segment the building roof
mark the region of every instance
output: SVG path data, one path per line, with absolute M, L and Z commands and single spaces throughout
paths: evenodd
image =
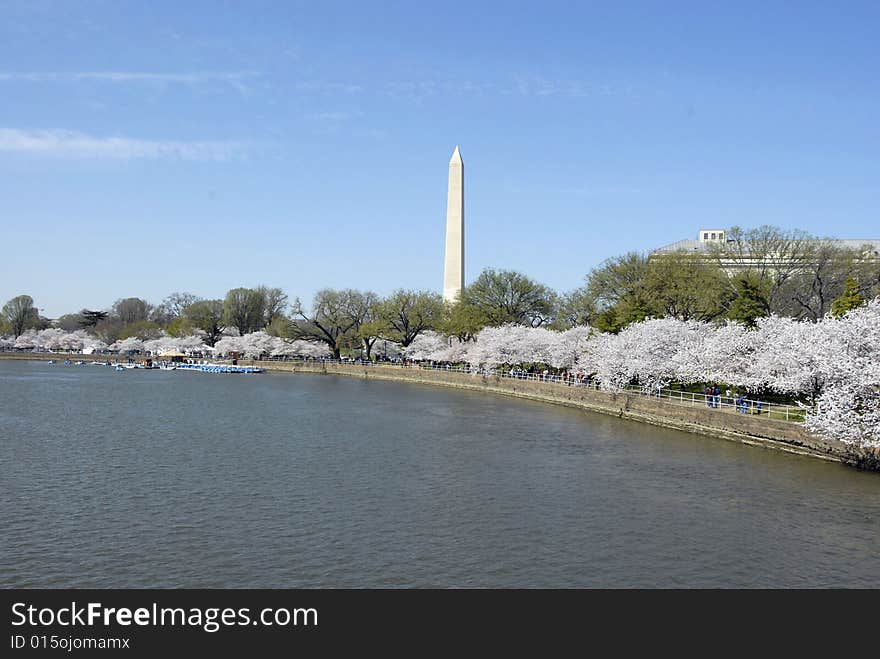
M 654 253 L 671 253 L 684 251 L 691 252 L 703 252 L 707 251 L 707 247 L 710 243 L 697 240 L 693 239 L 684 239 L 656 249 L 651 252 Z
M 698 253 L 705 253 L 709 251 L 711 245 L 719 245 L 724 243 L 708 241 L 703 241 L 692 239 L 685 239 L 663 246 L 652 251 L 651 254 L 661 254 L 681 252 Z M 869 250 L 874 252 L 875 257 L 880 255 L 880 239 L 831 239 L 827 241 L 838 247 L 855 250 L 860 249 L 864 246 L 869 246 Z

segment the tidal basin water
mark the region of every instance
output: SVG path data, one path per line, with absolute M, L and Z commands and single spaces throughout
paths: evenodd
M 425 386 L 312 375 L 231 375 L 152 371 L 115 372 L 107 367 L 0 361 L 0 587 L 645 587 L 880 586 L 880 476 L 842 466 L 539 403 Z

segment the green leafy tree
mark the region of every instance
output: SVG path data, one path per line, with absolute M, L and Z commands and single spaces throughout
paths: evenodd
M 595 301 L 585 285 L 562 295 L 559 299 L 557 314 L 553 324 L 553 329 L 566 329 L 576 326 L 587 326 L 593 324 L 598 314 Z
M 184 318 L 195 327 L 205 332 L 205 342 L 212 348 L 221 337 L 223 332 L 226 328 L 224 308 L 224 300 L 203 300 L 190 304 L 185 311 Z
M 750 282 L 762 291 L 767 303 L 767 313 L 790 315 L 791 296 L 790 292 L 791 280 L 808 268 L 813 260 L 817 242 L 809 233 L 799 230 L 787 230 L 768 225 L 747 229 L 736 226 L 731 227 L 725 232 L 725 242 L 708 243 L 708 258 L 714 261 L 727 272 L 736 273 L 729 280 L 732 294 L 736 295 L 738 276 L 746 276 Z
M 114 317 L 108 316 L 92 327 L 90 331 L 104 343 L 111 344 L 118 340 L 124 325 L 118 318 Z
M 113 306 L 114 315 L 125 325 L 136 322 L 149 320 L 154 307 L 144 300 L 136 297 L 118 299 Z
M 124 325 L 119 332 L 118 337 L 120 339 L 135 337 L 141 340 L 148 340 L 158 338 L 162 336 L 162 328 L 158 323 L 148 320 L 140 320 Z
M 224 301 L 224 313 L 227 326 L 235 327 L 241 335 L 260 330 L 265 326 L 265 297 L 262 291 L 256 289 L 242 288 L 229 290 Z
M 646 302 L 648 314 L 653 317 L 674 317 L 680 320 L 712 321 L 724 314 L 732 296 L 729 292 L 727 275 L 715 262 L 687 253 L 679 252 L 650 258 L 642 280 L 637 285 L 640 298 Z
M 184 315 L 188 307 L 196 302 L 201 301 L 200 297 L 192 293 L 186 292 L 173 292 L 164 299 L 161 306 L 171 321 L 172 320 L 180 318 Z
M 362 343 L 363 354 L 369 359 L 371 359 L 373 347 L 387 328 L 387 324 L 379 318 L 375 311 L 372 311 L 358 328 L 356 332 L 356 336 Z
M 196 329 L 187 316 L 183 315 L 172 320 L 165 325 L 165 330 L 170 336 L 177 337 L 183 337 L 192 335 L 196 330 Z
M 19 295 L 9 300 L 4 306 L 2 310 L 2 314 L 3 318 L 8 325 L 12 334 L 17 338 L 27 329 L 35 328 L 42 324 L 37 308 L 34 305 L 33 299 L 27 295 Z
M 73 332 L 82 329 L 83 325 L 83 316 L 79 313 L 73 313 L 71 314 L 65 314 L 56 319 L 54 323 L 55 326 L 68 332 Z
M 683 252 L 647 257 L 635 251 L 607 260 L 588 274 L 586 286 L 579 294 L 580 304 L 592 317 L 592 324 L 602 331 L 615 333 L 627 325 L 652 317 L 673 317 L 683 320 L 696 320 L 709 321 L 724 315 L 732 297 L 727 276 L 723 269 L 711 259 Z
M 783 315 L 815 321 L 822 319 L 830 311 L 833 301 L 843 294 L 847 280 L 854 277 L 857 281 L 865 274 L 864 269 L 871 261 L 862 257 L 862 250 L 840 247 L 830 240 L 813 240 L 809 245 L 808 257 L 802 268 L 792 275 L 781 288 L 779 297 L 780 305 L 774 311 Z
M 291 337 L 325 342 L 335 358 L 340 358 L 342 348 L 348 348 L 363 341 L 362 325 L 370 321 L 370 311 L 378 298 L 373 292 L 363 292 L 352 289 L 335 290 L 331 289 L 322 289 L 315 294 L 310 313 L 305 309 L 299 299 L 295 300 L 292 306 L 294 322 L 291 327 Z
M 475 281 L 462 292 L 462 303 L 478 308 L 490 325 L 496 326 L 511 323 L 521 324 L 535 327 L 552 322 L 556 308 L 556 297 L 554 292 L 549 288 L 516 271 L 487 269 L 479 275 Z
M 758 318 L 765 317 L 770 314 L 769 288 L 771 285 L 766 279 L 752 276 L 747 272 L 734 279 L 736 295 L 729 308 L 727 318 L 740 322 L 749 327 L 756 327 Z
M 404 347 L 409 346 L 416 337 L 424 331 L 436 328 L 441 321 L 443 312 L 443 301 L 439 294 L 428 291 L 419 291 L 399 289 L 378 304 L 376 323 L 374 329 L 382 338 L 400 343 Z
M 280 288 L 275 287 L 259 286 L 256 290 L 262 297 L 263 310 L 264 318 L 263 317 L 264 326 L 269 326 L 276 318 L 284 316 L 289 306 L 289 302 L 288 295 Z
M 860 294 L 858 281 L 854 277 L 850 276 L 846 281 L 844 291 L 832 304 L 831 312 L 834 317 L 841 317 L 851 310 L 864 305 L 865 301 Z
M 93 328 L 108 317 L 108 312 L 104 311 L 83 309 L 79 314 L 81 317 L 81 327 L 86 328 Z
M 629 293 L 612 306 L 605 309 L 597 315 L 593 325 L 598 331 L 616 333 L 625 327 L 633 323 L 642 321 L 656 314 L 656 309 L 652 301 L 645 297 L 645 290 L 640 287 Z
M 593 324 L 599 331 L 615 333 L 630 323 L 643 320 L 654 313 L 651 301 L 645 297 L 644 282 L 648 274 L 649 266 L 648 257 L 638 252 L 630 252 L 626 254 L 608 259 L 594 269 L 587 275 L 585 288 L 583 293 L 595 308 Z
M 614 306 L 623 300 L 634 295 L 646 277 L 648 269 L 648 258 L 643 254 L 636 252 L 630 252 L 621 256 L 608 259 L 590 272 L 586 279 L 586 291 L 594 302 L 599 312 Z
M 278 315 L 265 328 L 266 333 L 272 336 L 283 338 L 289 338 L 293 335 L 292 322 L 288 317 Z
M 437 329 L 441 333 L 458 338 L 461 342 L 472 340 L 479 331 L 491 323 L 482 309 L 465 301 L 458 301 L 454 303 L 444 303 L 443 315 Z

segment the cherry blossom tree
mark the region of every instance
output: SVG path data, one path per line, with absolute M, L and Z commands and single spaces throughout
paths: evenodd
M 273 348 L 271 356 L 305 357 L 315 359 L 325 358 L 332 354 L 325 343 L 297 339 L 292 341 L 281 341 Z
M 58 349 L 69 352 L 78 352 L 83 350 L 91 339 L 87 332 L 82 330 L 78 330 L 73 332 L 67 333 L 57 338 L 56 343 Z
M 839 328 L 839 323 L 829 318 L 817 323 L 775 316 L 759 319 L 755 340 L 756 346 L 749 364 L 744 367 L 739 379 L 756 388 L 764 388 L 801 397 L 806 397 L 813 401 L 821 394 L 835 366 L 823 354 L 827 349 L 832 337 Z
M 449 346 L 449 339 L 440 333 L 430 330 L 426 330 L 418 335 L 406 346 L 402 348 L 401 353 L 409 359 L 416 361 L 442 361 L 441 356 Z
M 579 369 L 589 373 L 596 373 L 603 388 L 611 390 L 619 390 L 636 381 L 647 390 L 668 386 L 670 382 L 680 379 L 680 374 L 676 368 L 679 352 L 699 343 L 699 336 L 712 330 L 708 324 L 697 321 L 681 321 L 674 318 L 662 318 L 631 324 L 616 334 L 600 334 L 588 342 L 584 353 L 578 361 Z
M 82 349 L 84 353 L 87 352 L 91 353 L 108 351 L 109 346 L 101 340 L 86 333 L 86 335 L 83 340 L 83 345 Z
M 144 351 L 144 342 L 135 337 L 130 337 L 116 342 L 110 346 L 111 350 L 121 353 L 142 352 Z
M 865 306 L 851 310 L 839 319 L 827 318 L 818 325 L 824 325 L 824 341 L 812 342 L 816 371 L 822 373 L 825 383 L 814 408 L 808 411 L 806 426 L 813 431 L 858 447 L 880 448 L 880 298 Z
M 18 336 L 15 340 L 13 346 L 15 349 L 22 350 L 34 350 L 37 346 L 37 340 L 36 342 L 37 332 L 34 330 L 27 330 Z
M 206 343 L 204 334 L 203 332 L 199 334 L 195 334 L 177 338 L 176 341 L 176 349 L 186 354 L 192 354 L 197 352 L 201 353 L 210 352 L 210 346 Z
M 417 361 L 468 364 L 473 372 L 485 372 L 503 366 L 519 367 L 538 364 L 558 370 L 570 369 L 597 376 L 603 388 L 616 391 L 636 382 L 649 392 L 672 383 L 715 383 L 756 392 L 770 391 L 800 399 L 806 411 L 806 427 L 817 434 L 860 448 L 880 448 L 880 297 L 837 318 L 828 315 L 815 323 L 770 315 L 756 320 L 755 328 L 731 321 L 720 324 L 664 318 L 632 323 L 616 334 L 599 333 L 585 326 L 559 331 L 519 324 L 485 327 L 470 342 L 429 330 L 420 331 L 406 347 L 392 342 L 392 353 Z M 169 349 L 191 354 L 209 351 L 204 332 L 182 337 L 161 336 L 144 342 L 132 336 L 108 346 L 84 329 L 68 332 L 61 328 L 27 329 L 17 337 L 0 337 L 0 349 L 77 352 L 88 349 L 159 354 Z M 321 358 L 333 354 L 329 341 L 280 338 L 259 330 L 239 336 L 234 330 L 215 343 L 218 355 L 240 354 L 251 359 L 268 356 Z
M 750 371 L 761 337 L 758 332 L 749 329 L 741 323 L 729 321 L 722 325 L 703 325 L 696 331 L 686 335 L 687 343 L 678 350 L 672 359 L 677 381 L 688 384 L 706 382 L 718 382 L 738 385 L 751 389 L 757 388 L 759 384 L 745 378 L 745 374 Z
M 63 330 L 59 328 L 47 328 L 36 333 L 34 339 L 35 348 L 47 351 L 54 351 L 62 349 L 61 340 L 67 333 Z
M 551 332 L 551 341 L 548 349 L 549 363 L 552 367 L 559 369 L 569 369 L 575 367 L 580 354 L 584 353 L 594 332 L 591 328 L 583 326 L 576 326 L 562 332 Z

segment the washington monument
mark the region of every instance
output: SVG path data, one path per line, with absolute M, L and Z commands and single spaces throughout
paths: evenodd
M 464 216 L 463 163 L 458 146 L 455 146 L 449 165 L 445 258 L 443 296 L 445 301 L 453 302 L 457 301 L 464 286 Z

